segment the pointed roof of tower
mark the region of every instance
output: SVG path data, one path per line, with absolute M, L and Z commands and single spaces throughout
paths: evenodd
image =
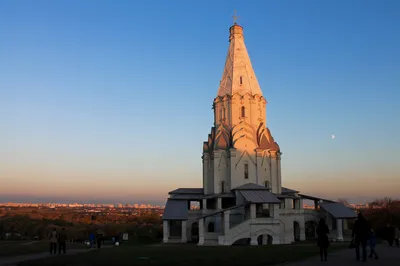
M 239 25 L 235 23 L 234 25 L 230 27 L 230 35 L 229 39 L 230 43 L 223 74 L 218 91 L 218 96 L 232 95 L 236 93 L 242 95 L 249 93 L 252 95 L 258 95 L 262 96 L 262 92 L 259 85 L 248 54 L 244 41 L 243 32 L 243 28 Z

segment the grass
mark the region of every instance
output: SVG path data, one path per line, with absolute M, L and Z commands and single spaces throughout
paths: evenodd
M 19 255 L 23 255 L 36 253 L 47 252 L 49 251 L 49 241 L 0 241 L 0 258 L 5 257 L 10 257 Z M 67 243 L 67 247 L 71 249 L 76 249 L 85 248 L 85 246 L 80 244 L 75 244 Z
M 314 245 L 284 245 L 262 246 L 213 246 L 199 247 L 195 245 L 185 245 L 177 244 L 161 245 L 137 246 L 122 246 L 99 250 L 75 255 L 55 257 L 23 262 L 17 265 L 24 266 L 28 265 L 77 266 L 104 265 L 169 265 L 173 266 L 222 265 L 238 266 L 243 265 L 249 266 L 256 265 L 272 265 L 300 260 L 318 255 L 318 248 Z M 348 244 L 335 244 L 330 246 L 330 251 L 345 248 Z

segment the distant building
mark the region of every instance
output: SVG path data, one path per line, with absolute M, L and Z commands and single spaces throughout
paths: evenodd
M 277 244 L 287 244 L 292 242 L 305 240 L 306 236 L 315 237 L 315 226 L 320 217 L 325 217 L 332 232 L 331 238 L 343 241 L 343 219 L 355 218 L 356 212 L 339 203 L 300 194 L 299 191 L 281 187 L 281 151 L 267 126 L 266 108 L 267 102 L 263 95 L 251 63 L 244 41 L 243 28 L 235 23 L 229 30 L 229 39 L 230 43 L 223 74 L 213 106 L 214 114 L 214 124 L 207 139 L 203 144 L 203 188 L 179 188 L 170 192 L 163 215 L 163 243 L 170 243 L 191 241 L 203 245 L 231 245 L 235 243 L 247 243 L 252 245 Z M 316 209 L 311 210 L 303 209 L 303 199 L 314 200 Z M 192 207 L 194 202 L 198 202 L 198 208 Z

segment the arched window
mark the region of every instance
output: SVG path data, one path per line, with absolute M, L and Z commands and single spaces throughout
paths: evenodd
M 208 227 L 208 232 L 215 232 L 215 226 L 213 222 L 209 222 Z
M 225 183 L 223 180 L 221 183 L 221 194 L 224 193 L 225 193 Z
M 243 105 L 241 108 L 241 117 L 245 117 L 245 108 Z
M 242 76 L 240 76 L 240 85 L 244 84 L 243 83 Z
M 227 118 L 226 117 L 226 110 L 227 109 L 223 108 L 223 119 Z
M 265 184 L 264 182 L 265 187 L 269 189 L 270 188 L 270 184 L 269 181 L 265 181 Z
M 246 179 L 250 178 L 249 177 L 248 170 L 249 172 L 248 168 L 248 164 L 246 162 L 244 165 L 244 178 Z

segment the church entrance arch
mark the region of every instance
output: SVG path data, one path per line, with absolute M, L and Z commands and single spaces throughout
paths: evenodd
M 272 245 L 273 241 L 273 237 L 271 235 L 267 234 L 262 234 L 264 235 L 260 235 L 257 237 L 258 245 Z
M 191 241 L 197 243 L 198 243 L 199 239 L 199 226 L 197 222 L 194 222 L 191 227 Z
M 294 241 L 300 241 L 300 226 L 299 222 L 295 221 L 293 223 L 294 239 Z

